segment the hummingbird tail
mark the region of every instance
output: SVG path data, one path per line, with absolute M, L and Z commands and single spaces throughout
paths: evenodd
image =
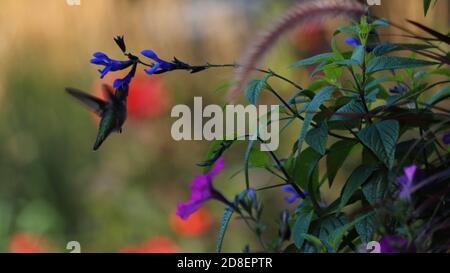
M 96 151 L 98 150 L 106 138 L 104 135 L 100 134 L 97 137 L 96 141 L 93 147 L 93 150 Z

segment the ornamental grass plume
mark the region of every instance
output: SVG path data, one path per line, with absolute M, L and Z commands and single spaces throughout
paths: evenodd
M 283 15 L 279 21 L 269 27 L 268 30 L 264 31 L 260 38 L 248 48 L 242 59 L 241 66 L 238 70 L 235 76 L 235 86 L 230 90 L 228 96 L 232 99 L 240 92 L 248 79 L 252 71 L 258 64 L 264 56 L 276 43 L 284 34 L 293 29 L 306 23 L 319 23 L 324 20 L 331 18 L 345 17 L 354 18 L 358 18 L 364 14 L 366 10 L 365 5 L 353 0 L 318 0 L 316 1 L 301 1 L 293 6 Z

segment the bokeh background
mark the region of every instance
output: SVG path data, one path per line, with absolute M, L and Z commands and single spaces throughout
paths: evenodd
M 0 252 L 69 252 L 65 249 L 68 241 L 80 241 L 83 252 L 194 252 L 213 251 L 223 206 L 212 202 L 185 223 L 175 216 L 176 203 L 189 197 L 189 182 L 202 171 L 196 164 L 204 159 L 208 148 L 207 141 L 188 141 L 176 142 L 171 138 L 170 129 L 174 119 L 170 118 L 171 106 L 178 104 L 193 105 L 193 96 L 202 96 L 205 103 L 223 104 L 233 71 L 229 69 L 210 70 L 191 75 L 182 71 L 152 77 L 139 73 L 131 85 L 128 120 L 121 135 L 113 134 L 97 153 L 91 150 L 97 130 L 97 119 L 63 92 L 65 87 L 73 86 L 95 94 L 100 92 L 97 68 L 88 64 L 93 52 L 102 51 L 113 57 L 122 56 L 111 38 L 119 34 L 125 35 L 129 50 L 136 53 L 143 49 L 152 49 L 165 59 L 175 56 L 188 63 L 228 63 L 238 60 L 258 31 L 268 26 L 294 1 L 278 0 L 81 0 L 81 6 L 69 6 L 65 0 L 1 0 L 0 5 L 0 158 Z M 262 65 L 304 84 L 308 82 L 307 70 L 288 70 L 288 65 L 301 58 L 327 50 L 334 27 L 347 21 L 341 20 L 318 25 L 307 25 L 294 31 L 283 39 Z M 422 1 L 382 0 L 382 5 L 374 9 L 375 13 L 406 26 L 405 18 L 413 19 L 446 32 L 449 28 L 449 0 L 440 0 L 427 17 L 423 18 Z M 244 145 L 238 145 L 226 158 L 227 169 L 219 177 L 215 185 L 231 197 L 243 188 L 243 177 L 239 175 L 229 178 L 242 167 Z M 239 221 L 233 221 L 226 237 L 223 251 L 239 251 L 256 240 Z M 285 206 L 282 193 L 273 189 L 263 194 L 264 201 L 275 205 L 266 209 L 267 224 L 276 226 L 278 210 Z M 261 185 L 269 185 L 275 181 L 261 171 L 252 171 L 252 178 Z M 293 92 L 281 84 L 282 94 L 287 96 Z M 104 78 L 103 82 L 111 83 L 118 74 Z M 331 200 L 337 188 L 325 193 Z M 399 34 L 395 29 L 387 29 L 386 34 Z M 386 35 L 383 39 L 399 40 L 397 37 Z M 289 149 L 290 141 L 285 141 L 284 150 Z

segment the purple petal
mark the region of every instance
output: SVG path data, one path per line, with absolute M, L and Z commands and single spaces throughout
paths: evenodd
M 188 201 L 189 202 L 182 203 L 178 203 L 177 206 L 177 211 L 176 213 L 181 219 L 186 220 L 188 219 L 190 215 L 197 211 L 201 206 L 203 204 L 202 202 Z
M 158 57 L 154 51 L 150 50 L 144 50 L 140 52 L 142 53 L 141 54 L 147 57 L 156 61 L 158 60 Z
M 443 136 L 443 140 L 444 144 L 449 145 L 450 143 L 450 132 L 448 133 L 447 133 Z
M 92 55 L 96 58 L 103 59 L 108 59 L 109 61 L 109 58 L 105 53 L 101 52 L 97 52 Z
M 362 45 L 360 41 L 359 40 L 359 39 L 352 37 L 348 37 L 344 39 L 346 40 L 345 41 L 346 43 L 355 47 L 361 46 Z
M 211 179 L 217 175 L 224 167 L 224 158 L 222 157 L 220 157 L 215 163 L 211 169 L 208 173 L 208 175 Z
M 293 186 L 291 185 L 284 185 L 286 186 L 282 186 L 281 189 L 286 192 L 291 193 L 296 193 L 296 192 Z
M 149 69 L 145 69 L 144 71 L 148 74 L 151 75 L 155 73 L 160 66 L 160 63 L 157 63 L 154 65 Z
M 416 165 L 412 165 L 404 168 L 404 172 L 409 183 L 412 183 L 413 179 L 414 181 L 414 176 L 416 172 L 417 168 L 417 166 Z

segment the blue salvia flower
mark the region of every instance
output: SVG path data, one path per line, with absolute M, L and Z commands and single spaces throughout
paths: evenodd
M 361 46 L 362 45 L 359 39 L 358 39 L 354 37 L 349 37 L 345 38 L 345 40 L 346 43 L 355 47 Z
M 89 61 L 93 64 L 104 66 L 104 68 L 98 70 L 101 74 L 100 78 L 104 78 L 108 73 L 112 71 L 112 72 L 126 69 L 135 63 L 133 60 L 122 61 L 120 60 L 114 60 L 110 58 L 104 53 L 100 52 L 97 52 L 93 54 L 94 58 Z
M 135 75 L 137 64 L 134 64 L 131 70 L 130 71 L 124 78 L 115 80 L 113 86 L 117 89 L 121 88 L 122 89 L 126 89 L 126 87 L 128 87 L 132 79 Z
M 149 58 L 156 62 L 150 69 L 143 70 L 148 74 L 151 75 L 158 71 L 159 70 L 165 70 L 163 71 L 171 70 L 175 68 L 175 65 L 172 63 L 159 58 L 154 51 L 150 50 L 144 50 L 140 53 L 148 58 Z
M 288 193 L 291 193 L 291 195 L 285 197 L 285 201 L 289 204 L 291 204 L 295 202 L 296 200 L 300 198 L 300 196 L 297 192 L 292 185 L 286 185 L 281 187 L 282 190 Z M 307 194 L 308 193 L 304 192 L 305 196 L 307 196 Z

